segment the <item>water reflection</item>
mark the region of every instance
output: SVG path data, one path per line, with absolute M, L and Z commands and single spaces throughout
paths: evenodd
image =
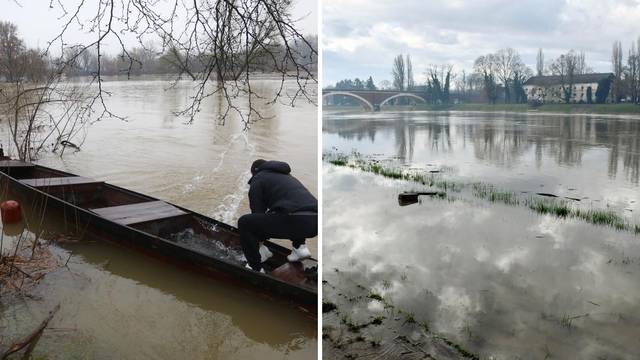
M 528 209 L 462 201 L 452 202 L 428 198 L 417 205 L 401 207 L 396 204 L 398 193 L 413 190 L 414 185 L 391 180 L 345 168 L 326 166 L 323 176 L 324 195 L 324 280 L 337 288 L 325 287 L 325 295 L 356 323 L 362 323 L 372 316 L 389 316 L 388 310 L 366 297 L 368 291 L 380 294 L 396 307 L 414 315 L 417 321 L 426 321 L 433 332 L 444 334 L 484 358 L 513 358 L 540 359 L 549 354 L 554 358 L 627 358 L 636 352 L 640 289 L 637 285 L 639 277 L 640 246 L 634 234 L 591 225 L 578 221 L 537 215 Z M 374 328 L 365 330 L 378 333 L 372 338 L 392 339 L 402 333 L 401 329 Z M 343 326 L 340 319 L 326 316 L 324 325 Z M 349 296 L 364 295 L 364 300 L 349 301 L 340 298 L 340 292 Z M 364 285 L 364 291 L 355 284 Z
M 323 115 L 323 144 L 325 152 L 334 151 L 346 153 L 356 151 L 366 156 L 385 159 L 394 158 L 402 165 L 431 170 L 440 170 L 462 182 L 486 182 L 514 192 L 544 192 L 564 197 L 579 198 L 598 208 L 610 207 L 627 217 L 640 221 L 640 120 L 633 118 L 605 116 L 443 112 L 411 112 L 343 113 L 334 112 Z
M 556 166 L 574 168 L 585 167 L 584 157 L 596 153 L 606 152 L 607 160 L 601 168 L 590 168 L 574 171 L 583 173 L 592 172 L 606 172 L 611 179 L 621 176 L 631 184 L 637 185 L 640 178 L 640 121 L 634 119 L 590 116 L 506 114 L 435 113 L 415 112 L 395 113 L 350 115 L 342 113 L 324 115 L 323 127 L 326 140 L 324 145 L 327 150 L 334 146 L 350 152 L 353 147 L 364 153 L 381 153 L 403 159 L 407 162 L 415 164 L 445 153 L 463 152 L 467 155 L 458 161 L 464 163 L 478 160 L 484 165 L 505 168 L 512 168 L 531 161 L 528 157 L 533 154 L 533 164 L 542 169 L 544 160 L 553 160 Z M 375 151 L 369 146 L 375 142 Z M 617 169 L 622 164 L 622 173 Z

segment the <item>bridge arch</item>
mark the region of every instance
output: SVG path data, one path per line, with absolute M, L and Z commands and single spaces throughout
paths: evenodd
M 346 91 L 332 91 L 326 93 L 322 95 L 323 98 L 334 95 L 342 95 L 352 97 L 358 100 L 365 105 L 368 109 L 369 110 L 373 111 L 375 109 L 374 108 L 373 104 L 364 98 L 356 94 Z
M 417 95 L 410 93 L 399 93 L 388 98 L 381 102 L 379 106 L 381 107 L 390 101 L 390 100 L 401 97 L 408 97 L 416 99 L 422 102 L 422 103 L 426 103 L 425 99 Z

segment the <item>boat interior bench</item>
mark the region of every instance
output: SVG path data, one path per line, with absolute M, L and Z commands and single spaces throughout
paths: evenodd
M 102 217 L 123 225 L 130 225 L 179 216 L 188 214 L 174 206 L 163 201 L 149 201 L 140 203 L 91 209 L 91 211 Z
M 103 183 L 102 181 L 98 181 L 93 179 L 79 176 L 71 176 L 69 177 L 54 177 L 42 178 L 24 179 L 18 180 L 22 183 L 34 187 L 38 188 L 45 187 L 68 186 L 73 185 L 96 184 Z

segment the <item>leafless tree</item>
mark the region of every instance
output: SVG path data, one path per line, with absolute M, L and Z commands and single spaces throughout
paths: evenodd
M 18 36 L 17 27 L 13 23 L 2 21 L 0 21 L 0 77 L 4 77 L 8 82 L 13 82 L 19 80 L 19 74 L 24 67 L 22 55 L 24 53 L 25 47 L 24 43 Z
M 86 124 L 108 117 L 124 118 L 107 107 L 105 98 L 111 95 L 103 86 L 104 71 L 115 63 L 105 63 L 109 57 L 105 50 L 106 43 L 117 44 L 120 52 L 116 66 L 123 67 L 126 75 L 134 74 L 148 54 L 154 50 L 149 43 L 160 40 L 160 54 L 171 48 L 180 60 L 177 69 L 176 81 L 186 74 L 196 83 L 190 104 L 176 115 L 186 116 L 188 122 L 193 122 L 204 100 L 214 95 L 224 103 L 219 119 L 222 123 L 230 112 L 236 112 L 247 129 L 253 121 L 262 118 L 256 102 L 272 103 L 284 100 L 291 105 L 301 98 L 316 103 L 314 67 L 318 48 L 299 33 L 290 14 L 291 0 L 196 0 L 192 2 L 145 0 L 101 0 L 93 2 L 78 0 L 71 8 L 68 2 L 51 0 L 48 5 L 54 11 L 59 11 L 63 26 L 42 51 L 26 51 L 14 24 L 0 23 L 0 75 L 13 82 L 12 88 L 3 88 L 0 98 L 0 111 L 8 116 L 8 125 L 17 156 L 25 160 L 34 159 L 46 146 L 62 154 L 71 141 L 82 142 Z M 279 74 L 280 84 L 271 95 L 259 94 L 251 88 L 251 81 L 254 71 L 265 70 Z M 63 75 L 81 68 L 84 75 L 92 75 L 91 81 L 82 85 L 65 82 Z M 85 43 L 71 43 L 67 41 L 76 26 L 92 35 L 93 39 Z M 138 39 L 139 49 L 129 49 L 125 45 L 125 37 Z M 292 93 L 285 84 L 289 79 L 296 83 Z
M 623 54 L 622 45 L 620 41 L 615 41 L 613 45 L 612 58 L 612 69 L 614 74 L 614 78 L 612 91 L 613 91 L 614 102 L 619 102 L 622 95 L 622 85 L 623 63 Z
M 552 73 L 560 78 L 560 92 L 555 95 L 561 98 L 567 103 L 571 102 L 573 95 L 573 89 L 579 60 L 579 56 L 574 50 L 570 50 L 567 54 L 563 54 L 558 58 L 553 61 L 550 65 L 550 69 Z
M 505 93 L 505 102 L 510 104 L 513 90 L 511 82 L 514 80 L 515 73 L 525 66 L 521 59 L 519 54 L 512 48 L 507 48 L 505 49 L 500 49 L 493 58 L 495 62 L 496 73 L 498 79 L 503 85 Z
M 544 73 L 544 56 L 542 48 L 541 47 L 538 51 L 536 61 L 536 66 L 537 76 L 542 76 Z
M 497 65 L 497 61 L 494 54 L 486 54 L 488 55 L 481 56 L 476 59 L 474 63 L 474 70 L 483 80 L 483 89 L 489 103 L 495 104 L 497 100 L 497 85 L 496 81 Z
M 402 54 L 395 56 L 392 69 L 393 87 L 397 90 L 405 90 L 406 73 L 406 69 L 404 59 Z
M 428 85 L 427 84 L 432 102 L 439 104 L 448 104 L 450 99 L 450 86 L 453 75 L 453 66 L 445 64 L 446 65 L 432 65 L 427 69 Z
M 638 39 L 638 48 L 636 47 L 636 43 L 632 42 L 630 47 L 625 74 L 625 79 L 627 84 L 630 97 L 632 102 L 637 103 L 640 101 L 639 97 L 640 95 L 640 39 Z
M 236 112 L 247 128 L 255 120 L 262 118 L 256 106 L 257 101 L 272 103 L 283 99 L 292 106 L 300 98 L 316 103 L 315 85 L 317 81 L 311 67 L 317 59 L 317 50 L 296 28 L 296 21 L 290 14 L 292 0 L 196 0 L 189 2 L 174 0 L 104 0 L 92 1 L 80 0 L 72 9 L 67 3 L 51 0 L 48 6 L 59 11 L 64 25 L 59 33 L 47 44 L 46 53 L 51 55 L 55 48 L 61 54 L 66 54 L 68 48 L 73 48 L 74 56 L 58 58 L 56 64 L 60 72 L 64 71 L 86 53 L 94 50 L 97 58 L 97 68 L 93 78 L 98 87 L 91 105 L 99 108 L 98 116 L 122 117 L 106 107 L 105 98 L 110 95 L 103 87 L 103 61 L 107 42 L 118 44 L 122 61 L 127 64 L 124 73 L 130 76 L 137 65 L 143 64 L 140 57 L 146 51 L 131 51 L 125 47 L 125 38 L 137 38 L 140 49 L 149 50 L 149 41 L 160 41 L 161 52 L 168 50 L 174 53 L 177 60 L 178 79 L 184 74 L 197 83 L 190 104 L 176 115 L 185 116 L 191 123 L 200 110 L 203 100 L 221 94 L 227 104 L 219 117 L 222 123 L 230 112 Z M 271 71 L 277 73 L 281 82 L 276 92 L 265 99 L 251 88 L 252 71 L 264 67 L 265 58 Z M 80 44 L 66 44 L 69 33 L 77 26 L 93 34 L 93 40 Z M 286 80 L 293 80 L 296 85 L 293 93 L 286 93 L 285 84 Z M 312 49 L 308 54 L 300 54 L 300 48 Z
M 412 64 L 410 55 L 406 55 L 406 78 L 407 76 L 406 83 L 406 89 L 408 90 L 412 90 L 415 86 L 415 82 L 413 72 Z
M 62 155 L 67 146 L 78 147 L 69 141 L 75 138 L 77 143 L 83 141 L 85 126 L 91 119 L 92 109 L 86 105 L 88 99 L 84 87 L 71 83 L 63 83 L 57 74 L 48 72 L 45 78 L 35 82 L 17 81 L 4 88 L 0 95 L 0 112 L 6 114 L 5 119 L 15 154 L 19 159 L 29 161 L 36 159 L 41 152 L 46 149 L 56 151 Z
M 468 76 L 465 70 L 463 69 L 457 77 L 454 83 L 455 87 L 456 90 L 460 99 L 460 100 L 465 101 L 467 100 L 467 96 L 468 88 L 467 89 L 468 81 Z
M 594 72 L 593 71 L 593 69 L 587 65 L 586 60 L 585 52 L 584 51 L 580 51 L 577 55 L 576 74 L 581 74 L 579 75 L 590 73 Z
M 380 81 L 377 87 L 381 90 L 389 90 L 393 88 L 393 84 L 388 80 L 384 80 Z

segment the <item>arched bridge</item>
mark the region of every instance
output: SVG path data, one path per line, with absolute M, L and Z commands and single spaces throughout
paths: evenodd
M 397 98 L 409 98 L 424 103 L 426 102 L 423 92 L 411 91 L 383 90 L 352 90 L 330 89 L 323 89 L 322 94 L 323 99 L 329 97 L 329 96 L 340 95 L 351 97 L 357 99 L 367 110 L 374 111 L 379 111 L 381 107 L 388 103 L 390 101 Z

